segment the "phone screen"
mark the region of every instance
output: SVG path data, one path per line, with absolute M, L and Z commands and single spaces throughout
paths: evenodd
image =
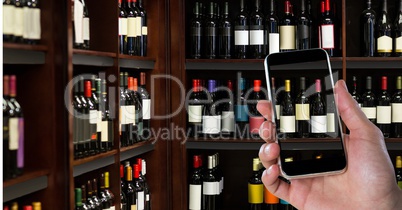
M 305 177 L 322 174 L 326 174 L 343 171 L 346 167 L 346 159 L 342 134 L 342 128 L 335 102 L 335 95 L 333 90 L 334 82 L 338 80 L 340 76 L 341 68 L 332 70 L 330 62 L 326 52 L 321 49 L 311 49 L 296 51 L 270 54 L 265 60 L 265 66 L 266 78 L 268 90 L 268 96 L 275 108 L 272 121 L 276 123 L 277 139 L 281 149 L 279 163 L 283 174 L 286 178 L 299 177 Z

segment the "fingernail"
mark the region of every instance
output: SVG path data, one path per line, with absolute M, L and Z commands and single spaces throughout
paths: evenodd
M 260 137 L 262 137 L 264 139 L 270 139 L 270 133 L 267 128 L 266 130 L 265 128 L 265 124 L 270 122 L 266 121 L 262 123 L 260 127 L 259 132 Z
M 266 168 L 266 172 L 269 176 L 272 172 L 272 166 L 270 166 L 267 170 Z
M 270 150 L 271 144 L 268 144 L 264 149 L 264 153 L 267 155 L 271 154 L 270 153 Z

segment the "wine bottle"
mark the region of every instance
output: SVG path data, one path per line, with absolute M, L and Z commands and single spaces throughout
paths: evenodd
M 281 105 L 280 120 L 280 133 L 284 134 L 283 135 L 283 138 L 293 138 L 296 132 L 295 111 L 293 99 L 291 95 L 291 81 L 289 80 L 285 80 L 285 91 Z
M 202 133 L 203 133 L 205 137 L 212 137 L 212 138 L 216 137 L 220 134 L 221 128 L 221 112 L 217 103 L 216 103 L 218 100 L 216 92 L 216 80 L 208 80 L 208 91 L 210 95 L 205 106 L 203 107 L 202 118 Z
M 240 11 L 236 18 L 234 31 L 235 53 L 235 58 L 242 59 L 246 59 L 248 55 L 249 37 L 249 17 L 245 7 L 245 0 L 240 0 Z
M 17 43 L 21 43 L 23 42 L 24 18 L 24 12 L 23 7 L 24 5 L 22 0 L 14 0 L 15 7 L 14 10 L 14 33 L 14 37 L 13 41 Z
M 205 57 L 209 59 L 215 59 L 217 56 L 217 38 L 218 32 L 217 30 L 218 26 L 217 22 L 215 18 L 214 9 L 214 3 L 210 1 L 209 10 L 209 14 L 208 18 L 205 23 L 204 38 L 205 36 Z
M 97 132 L 97 145 L 96 152 L 97 154 L 101 152 L 101 143 L 102 125 L 101 127 L 102 119 L 102 112 L 100 108 L 101 90 L 101 80 L 100 78 L 96 78 L 96 76 L 92 76 L 91 82 L 92 80 L 92 87 L 91 85 L 92 91 L 92 100 L 95 104 L 97 116 L 96 130 Z
M 265 23 L 265 33 L 266 53 L 267 55 L 273 53 L 279 52 L 279 42 L 280 44 L 279 37 L 279 19 L 276 13 L 276 7 L 275 0 L 270 0 L 270 13 L 266 16 Z
M 312 30 L 311 22 L 312 24 L 311 19 L 307 9 L 306 0 L 302 0 L 301 3 L 301 9 L 300 14 L 298 18 L 297 25 L 297 38 L 298 48 L 299 50 L 306 49 L 310 49 L 311 47 L 311 28 Z
M 41 202 L 32 202 L 32 204 L 33 210 L 42 210 L 42 207 Z
M 310 132 L 310 105 L 309 100 L 305 93 L 306 89 L 306 81 L 305 77 L 301 77 L 300 80 L 300 91 L 298 95 L 297 96 L 295 104 L 296 110 L 296 132 L 298 137 L 301 138 L 306 138 L 309 136 Z
M 126 1 L 124 0 L 118 0 L 119 14 L 118 26 L 119 34 L 119 50 L 120 54 L 128 54 L 127 49 L 127 29 L 128 25 L 127 20 L 127 13 L 125 9 L 126 8 L 124 2 Z
M 101 96 L 100 101 L 101 119 L 102 117 L 101 126 L 101 152 L 103 152 L 110 151 L 113 147 L 113 138 L 114 134 L 113 127 L 113 122 L 111 118 L 110 117 L 110 112 L 109 108 L 107 92 L 106 85 L 106 80 L 102 80 L 101 83 Z
M 119 101 L 120 99 L 119 122 L 120 142 L 121 146 L 123 147 L 128 146 L 129 137 L 129 133 L 130 131 L 127 118 L 128 118 L 129 114 L 128 114 L 127 101 L 125 91 L 125 79 L 124 74 L 122 71 L 120 74 L 120 96 Z
M 279 95 L 276 90 L 275 79 L 274 77 L 271 77 L 271 87 L 272 99 L 274 100 L 275 108 L 275 110 L 274 108 L 276 118 L 275 119 L 276 128 L 279 129 L 280 127 L 280 121 L 281 105 L 278 99 Z
M 4 164 L 3 168 L 4 170 L 3 174 L 4 180 L 7 180 L 14 177 L 12 176 L 13 172 L 13 168 L 11 159 L 15 160 L 14 156 L 16 156 L 14 146 L 15 148 L 15 135 L 16 126 L 15 122 L 10 125 L 10 121 L 15 121 L 15 115 L 14 108 L 13 104 L 9 103 L 9 76 L 4 74 L 3 79 L 3 158 Z M 12 143 L 10 137 L 14 135 L 13 139 L 14 143 Z M 14 134 L 11 134 L 12 128 L 14 133 Z M 13 125 L 13 128 L 9 127 Z
M 250 128 L 250 134 L 252 138 L 260 138 L 259 134 L 259 130 L 261 126 L 264 121 L 264 117 L 261 115 L 257 109 L 257 105 L 258 101 L 266 99 L 264 94 L 261 90 L 261 80 L 254 80 L 254 90 L 251 97 L 248 101 L 249 108 L 250 112 L 249 114 Z
M 26 0 L 24 5 L 23 12 L 23 33 L 22 38 L 23 36 L 23 42 L 27 44 L 34 44 L 32 45 L 39 43 L 39 42 L 41 38 L 41 11 L 39 7 L 39 1 L 37 0 Z M 72 15 L 72 18 L 74 18 L 74 15 Z M 74 11 L 74 9 L 71 10 Z
M 233 35 L 234 31 L 233 24 L 229 16 L 229 3 L 225 2 L 223 17 L 220 22 L 219 25 L 219 57 L 224 59 L 228 59 L 232 58 L 233 44 Z
M 216 175 L 214 172 L 213 167 L 214 169 L 213 160 L 213 156 L 208 156 L 208 160 L 207 169 L 203 177 L 202 196 L 202 209 L 208 210 L 212 210 L 216 209 L 217 204 L 218 200 L 217 199 L 219 195 L 219 179 L 218 181 Z
M 140 85 L 138 88 L 138 92 L 141 100 L 142 110 L 142 117 L 143 129 L 141 137 L 142 140 L 149 140 L 152 134 L 151 129 L 150 120 L 151 122 L 151 98 L 146 88 L 146 73 L 141 71 L 140 76 Z
M 391 105 L 392 109 L 392 121 L 391 119 L 392 125 L 391 123 L 392 129 L 392 136 L 395 138 L 402 138 L 402 76 L 398 76 L 397 78 L 396 85 L 396 90 L 393 96 L 392 97 Z
M 102 172 L 100 179 L 100 186 L 99 199 L 101 203 L 102 209 L 103 210 L 110 210 L 111 206 L 111 202 L 110 199 L 111 199 L 108 195 L 105 189 L 105 176 Z
M 203 41 L 202 37 L 203 31 L 202 32 L 203 26 L 203 22 L 200 16 L 200 10 L 203 9 L 199 7 L 199 2 L 195 2 L 193 18 L 191 21 L 191 26 L 190 31 L 191 29 L 190 36 L 190 57 L 194 59 L 200 59 L 203 53 L 202 52 Z
M 399 8 L 394 24 L 395 29 L 393 41 L 394 41 L 394 55 L 397 57 L 401 57 L 402 55 L 402 1 L 400 0 L 399 3 Z
M 255 0 L 255 7 L 253 11 L 251 13 L 249 19 L 250 17 L 250 26 L 249 24 L 250 29 L 249 33 L 250 41 L 249 49 L 250 53 L 250 58 L 259 59 L 263 58 L 265 56 L 264 41 L 264 16 L 261 11 L 261 9 L 260 0 Z
M 120 179 L 121 181 L 120 186 L 121 184 L 120 193 L 120 209 L 123 210 L 127 210 L 127 200 L 125 192 L 127 191 L 127 185 L 125 175 L 127 174 L 124 171 L 124 167 L 121 163 L 120 168 Z
M 336 49 L 337 44 L 336 43 L 336 31 L 335 31 L 337 27 L 335 18 L 331 10 L 331 5 L 330 0 L 325 0 L 325 6 L 324 15 L 322 19 L 321 18 L 320 29 L 320 40 L 321 48 L 327 51 L 328 55 L 332 57 L 337 56 Z
M 78 49 L 82 49 L 84 48 L 83 29 L 84 25 L 83 21 L 84 13 L 84 2 L 81 0 L 74 0 L 73 10 L 73 14 L 74 38 L 74 43 L 73 47 Z
M 85 91 L 84 78 L 85 77 L 81 76 L 79 78 L 80 98 L 82 106 L 82 131 L 83 135 L 82 137 L 82 141 L 84 145 L 84 149 L 83 153 L 84 157 L 86 157 L 90 155 L 91 143 L 91 134 L 90 129 L 89 114 L 89 110 L 88 106 L 87 99 L 85 96 Z
M 98 115 L 95 103 L 92 99 L 91 85 L 92 85 L 90 80 L 86 80 L 85 83 L 85 90 L 84 94 L 85 94 L 88 111 L 89 125 L 90 145 L 89 155 L 94 155 L 98 153 L 97 130 L 96 126 L 97 124 L 97 119 Z
M 295 209 L 292 205 L 287 202 L 287 201 L 280 199 L 280 204 L 281 208 L 279 209 L 286 210 L 291 210 Z
M 312 97 L 311 104 L 311 137 L 316 138 L 322 138 L 326 137 L 327 129 L 327 115 L 326 104 L 321 93 L 322 88 L 321 85 L 321 81 L 320 79 L 316 79 L 315 84 L 315 93 Z
M 79 82 L 78 82 L 74 84 L 74 89 L 73 98 L 74 96 L 73 103 L 74 112 L 73 115 L 73 135 L 74 155 L 74 159 L 84 158 L 84 143 L 83 134 L 82 123 L 83 114 L 82 116 L 83 110 L 82 104 L 81 102 L 79 92 L 80 87 L 79 86 Z
M 143 158 L 141 162 L 142 165 L 141 169 L 141 173 L 140 174 L 144 182 L 144 186 L 145 200 L 145 210 L 150 210 L 151 208 L 151 194 L 148 183 L 146 179 L 146 162 Z
M 135 188 L 133 184 L 133 174 L 132 167 L 127 165 L 126 170 L 126 191 L 125 193 L 127 198 L 127 208 L 131 210 L 132 209 L 137 209 L 137 201 L 136 197 Z
M 388 138 L 390 137 L 391 117 L 392 116 L 391 109 L 391 98 L 388 92 L 387 91 L 387 78 L 388 77 L 384 76 L 381 79 L 381 89 L 382 91 L 378 98 L 376 110 L 377 112 L 376 117 L 377 115 L 376 122 L 376 123 L 379 128 L 382 132 L 384 136 L 384 138 Z
M 262 210 L 263 206 L 263 198 L 264 186 L 261 179 L 261 176 L 259 176 L 259 159 L 254 157 L 253 162 L 253 172 L 248 182 L 248 201 L 250 208 L 248 209 L 253 210 Z
M 360 107 L 362 106 L 362 102 L 360 94 L 358 93 L 357 86 L 357 80 L 356 76 L 353 76 L 353 90 L 352 94 L 351 94 L 354 99 L 355 99 L 359 106 Z
M 127 14 L 127 51 L 129 55 L 138 55 L 136 43 L 137 31 L 137 24 L 138 10 L 134 7 L 133 2 L 135 0 L 127 0 L 127 6 L 126 10 Z
M 193 155 L 193 170 L 190 176 L 189 187 L 189 210 L 201 210 L 202 198 L 202 188 L 203 180 L 201 171 L 202 163 L 201 156 L 197 155 Z
M 264 197 L 265 209 L 268 210 L 278 210 L 279 208 L 279 198 L 274 195 L 268 191 L 266 187 L 264 187 Z
M 143 186 L 141 186 L 139 178 L 139 166 L 138 164 L 134 164 L 134 178 L 133 182 L 134 190 L 137 202 L 137 210 L 144 210 L 145 198 L 144 190 Z
M 217 179 L 219 183 L 218 188 L 218 192 L 219 194 L 217 198 L 217 208 L 215 209 L 224 209 L 223 197 L 224 183 L 224 175 L 221 167 L 220 166 L 220 162 L 219 153 L 215 153 L 213 156 L 213 165 L 214 165 L 213 169 Z
M 137 141 L 141 141 L 145 140 L 144 135 L 144 128 L 143 119 L 144 115 L 143 114 L 142 97 L 138 90 L 138 80 L 137 78 L 133 78 L 133 93 L 132 91 L 133 96 L 132 96 L 134 101 L 135 107 L 135 122 L 137 135 L 135 139 Z
M 247 126 L 249 121 L 248 110 L 247 101 L 245 97 L 246 90 L 245 89 L 246 82 L 244 78 L 240 78 L 238 81 L 238 85 L 237 86 L 238 90 L 237 92 L 238 94 L 236 100 L 235 110 L 236 128 L 236 136 L 243 138 L 246 131 L 247 132 L 248 131 Z
M 83 6 L 84 6 L 83 11 L 83 39 L 84 43 L 83 48 L 85 49 L 89 49 L 90 47 L 90 20 L 88 10 L 88 6 L 86 5 L 84 0 L 82 0 Z
M 361 43 L 362 56 L 369 57 L 374 57 L 376 50 L 375 28 L 376 26 L 376 12 L 372 9 L 371 4 L 371 0 L 367 0 L 367 8 L 362 12 L 361 17 L 361 27 L 362 39 L 361 37 L 362 45 Z
M 382 10 L 380 16 L 379 14 L 379 18 L 377 26 L 377 37 L 376 35 L 377 41 L 377 56 L 382 57 L 390 57 L 392 53 L 392 28 L 389 17 L 388 13 L 387 0 L 383 0 Z
M 321 0 L 320 5 L 320 12 L 318 16 L 318 24 L 317 22 L 318 28 L 318 47 L 321 48 L 322 48 L 321 25 L 321 24 L 323 21 L 325 17 L 325 1 L 323 0 Z
M 6 42 L 12 42 L 14 38 L 14 29 L 15 23 L 14 25 L 15 17 L 14 19 L 15 9 L 15 1 L 13 0 L 7 0 L 3 1 L 3 41 Z
M 87 203 L 91 208 L 92 209 L 97 210 L 101 210 L 101 204 L 97 201 L 99 200 L 94 200 L 93 186 L 91 180 L 88 180 L 87 183 L 87 188 L 86 186 L 87 192 Z
M 108 199 L 110 206 L 110 210 L 114 210 L 115 208 L 115 197 L 113 193 L 112 192 L 109 187 L 110 187 L 110 181 L 109 181 L 110 179 L 109 172 L 105 172 L 104 175 L 105 183 L 105 187 L 104 191 Z
M 99 197 L 98 190 L 98 182 L 96 178 L 95 177 L 92 181 L 92 191 L 93 189 L 92 198 L 94 202 L 95 202 L 97 207 L 101 210 L 102 208 L 102 203 Z
M 285 14 L 281 20 L 280 21 L 279 31 L 280 39 L 279 37 L 280 43 L 280 50 L 281 52 L 290 51 L 296 50 L 296 21 L 294 16 L 292 15 L 291 10 L 292 5 L 291 4 L 289 0 L 285 1 Z
M 225 95 L 221 98 L 224 100 L 222 106 L 222 120 L 221 125 L 222 123 L 222 128 L 221 132 L 223 136 L 227 136 L 234 137 L 235 127 L 234 101 L 233 96 L 233 85 L 231 80 L 227 80 L 227 91 L 223 91 Z
M 138 0 L 138 5 L 139 17 L 141 17 L 140 24 L 140 28 L 138 28 L 139 32 L 140 32 L 139 37 L 140 37 L 139 50 L 139 56 L 143 56 L 143 57 L 147 55 L 147 40 L 148 34 L 147 19 L 147 15 L 145 10 L 143 6 L 143 0 Z
M 366 90 L 362 96 L 362 102 L 363 100 L 362 106 L 362 110 L 370 121 L 375 124 L 376 122 L 376 99 L 375 95 L 372 91 L 372 80 L 371 76 L 367 76 L 366 79 Z
M 82 190 L 81 188 L 75 188 L 75 210 L 87 210 L 90 208 L 85 204 L 87 203 L 83 203 L 83 199 Z M 32 210 L 32 207 L 31 208 Z
M 200 88 L 200 80 L 196 79 L 193 79 L 193 89 L 191 94 L 190 95 L 187 109 L 188 111 L 188 132 L 189 136 L 194 137 L 198 137 L 202 132 L 202 112 L 204 104 L 203 105 L 203 100 Z
M 396 180 L 398 185 L 401 190 L 402 188 L 402 158 L 401 156 L 397 156 L 396 158 L 395 167 Z
M 126 97 L 126 112 L 127 116 L 126 117 L 126 121 L 128 124 L 128 132 L 129 130 L 127 145 L 131 145 L 135 143 L 137 139 L 136 138 L 138 133 L 137 132 L 137 125 L 135 121 L 136 115 L 135 117 L 136 111 L 136 102 L 137 102 L 133 97 L 134 95 L 132 94 L 133 88 L 133 78 L 128 76 L 128 72 L 124 72 L 125 91 Z
M 145 210 L 145 195 L 147 194 L 146 192 L 145 185 L 147 185 L 146 180 L 142 173 L 142 166 L 143 166 L 142 162 L 142 158 L 138 158 L 136 159 L 136 163 L 138 166 L 139 174 L 138 181 L 141 187 L 143 188 L 144 192 L 144 203 L 143 201 L 144 208 Z M 147 188 L 148 190 L 148 185 Z

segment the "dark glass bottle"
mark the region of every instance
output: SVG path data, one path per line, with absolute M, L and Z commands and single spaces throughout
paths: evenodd
M 93 76 L 91 80 L 92 82 L 92 100 L 95 104 L 97 116 L 96 121 L 97 141 L 97 145 L 96 152 L 97 154 L 101 152 L 101 143 L 102 125 L 101 127 L 102 119 L 102 113 L 100 108 L 101 88 L 101 79 L 94 76 Z
M 291 11 L 292 7 L 292 6 L 289 0 L 285 1 L 285 13 L 283 17 L 280 21 L 279 31 L 280 39 L 280 43 L 279 47 L 281 52 L 290 51 L 296 50 L 296 20 Z
M 396 159 L 395 166 L 395 170 L 396 180 L 398 185 L 401 190 L 402 188 L 402 158 L 401 156 L 397 156 Z
M 248 106 L 250 112 L 249 114 L 250 130 L 250 134 L 252 138 L 260 138 L 259 134 L 259 130 L 261 125 L 264 121 L 264 117 L 261 115 L 257 109 L 257 105 L 258 101 L 266 99 L 265 95 L 261 89 L 261 80 L 254 80 L 254 85 L 253 92 L 250 99 L 247 100 Z
M 89 110 L 88 106 L 87 99 L 85 96 L 84 77 L 80 75 L 79 80 L 79 95 L 82 107 L 82 140 L 84 148 L 83 151 L 83 157 L 86 157 L 90 155 L 91 143 L 91 134 L 90 129 L 89 114 Z
M 395 138 L 402 138 L 402 76 L 398 76 L 397 78 L 396 85 L 396 90 L 392 98 L 391 104 L 392 108 L 392 121 L 391 119 L 392 125 L 391 123 L 392 129 L 392 136 Z
M 87 194 L 86 188 L 85 185 L 81 185 L 82 199 L 83 210 L 84 209 L 92 210 L 94 209 L 93 206 L 92 206 L 88 203 Z
M 209 59 L 215 59 L 217 56 L 217 44 L 218 26 L 217 21 L 215 18 L 214 7 L 214 3 L 210 1 L 209 10 L 209 15 L 206 21 L 205 22 L 204 32 L 205 42 L 205 57 Z
M 219 181 L 217 178 L 217 176 L 214 171 L 213 156 L 208 156 L 208 160 L 207 169 L 203 177 L 202 196 L 202 209 L 207 210 L 215 210 L 218 204 L 219 188 Z
M 92 99 L 92 87 L 91 89 L 92 84 L 90 80 L 86 80 L 85 83 L 85 96 L 88 110 L 89 124 L 90 145 L 89 155 L 94 155 L 98 153 L 97 131 L 96 129 L 97 123 L 97 119 L 98 115 L 95 102 Z
M 102 172 L 100 179 L 100 184 L 99 199 L 101 203 L 102 209 L 110 209 L 111 207 L 110 197 L 107 194 L 105 190 L 105 177 L 103 173 Z
M 86 4 L 84 0 L 82 0 L 83 6 L 84 6 L 83 11 L 83 42 L 84 40 L 83 47 L 85 49 L 89 49 L 90 47 L 90 19 L 88 10 L 88 6 Z
M 376 50 L 376 40 L 375 36 L 376 18 L 376 12 L 372 9 L 371 4 L 371 0 L 367 0 L 367 8 L 362 12 L 361 17 L 361 27 L 362 39 L 361 37 L 362 45 L 361 43 L 362 56 L 368 57 L 372 57 L 375 56 Z
M 127 13 L 125 9 L 125 4 L 122 3 L 126 1 L 124 0 L 120 0 L 118 1 L 119 13 L 119 36 L 119 50 L 120 54 L 128 54 L 127 49 Z
M 234 103 L 233 88 L 233 84 L 231 80 L 227 80 L 227 87 L 226 91 L 222 91 L 224 92 L 222 99 L 224 100 L 223 102 L 221 112 L 222 110 L 222 128 L 221 132 L 223 136 L 229 136 L 233 137 L 234 136 L 235 128 L 235 124 Z
M 96 205 L 96 209 L 97 209 L 101 210 L 102 208 L 102 203 L 99 197 L 98 190 L 98 182 L 96 178 L 95 177 L 92 181 L 92 188 L 93 192 L 92 195 L 92 199 L 95 203 Z
M 110 177 L 109 172 L 105 172 L 104 175 L 105 181 L 105 185 L 104 192 L 106 195 L 108 199 L 109 204 L 111 209 L 114 209 L 115 207 L 115 197 L 111 190 L 110 189 Z
M 285 90 L 282 101 L 281 105 L 280 120 L 280 129 L 279 131 L 281 135 L 280 138 L 293 138 L 295 135 L 296 130 L 295 113 L 294 102 L 291 93 L 291 81 L 289 80 L 285 80 Z
M 310 105 L 309 100 L 305 93 L 306 89 L 306 81 L 305 77 L 300 77 L 300 88 L 299 93 L 296 98 L 295 104 L 296 112 L 296 129 L 297 137 L 302 138 L 306 138 L 309 136 L 310 132 Z
M 187 118 L 188 126 L 188 130 L 189 136 L 194 137 L 198 137 L 202 132 L 202 112 L 204 104 L 203 99 L 200 88 L 200 80 L 197 79 L 193 79 L 193 91 L 190 95 L 187 108 L 188 114 Z
M 188 209 L 191 210 L 197 210 L 201 209 L 202 205 L 202 186 L 203 182 L 202 173 L 201 166 L 202 168 L 202 161 L 201 156 L 197 155 L 193 155 L 193 170 L 190 176 L 189 185 L 189 205 Z
M 136 197 L 135 188 L 133 184 L 133 173 L 132 168 L 131 166 L 127 166 L 126 169 L 126 189 L 125 193 L 127 200 L 127 209 L 137 209 L 137 202 Z
M 372 91 L 372 80 L 371 76 L 367 76 L 366 79 L 366 91 L 363 93 L 362 98 L 363 103 L 362 104 L 362 110 L 365 114 L 368 119 L 374 124 L 376 123 L 376 97 L 374 93 Z
M 279 42 L 280 44 L 279 37 L 279 19 L 276 13 L 276 7 L 275 0 L 270 0 L 270 11 L 268 15 L 266 16 L 265 21 L 265 35 L 266 53 L 267 55 L 273 53 L 279 52 Z
M 327 129 L 327 113 L 326 104 L 324 100 L 322 93 L 321 95 L 322 88 L 320 79 L 316 79 L 315 84 L 315 94 L 311 97 L 312 99 L 310 100 L 311 104 L 311 137 L 316 138 L 322 138 L 326 137 Z
M 240 59 L 246 59 L 248 54 L 249 40 L 249 17 L 245 7 L 245 0 L 240 0 L 240 11 L 236 18 L 234 30 L 234 36 L 235 54 L 235 58 Z
M 360 94 L 358 93 L 357 86 L 357 80 L 356 76 L 353 76 L 353 90 L 352 94 L 351 94 L 354 99 L 355 99 L 359 106 L 360 107 L 362 106 L 362 102 Z
M 89 205 L 91 209 L 97 210 L 101 210 L 101 204 L 96 200 L 94 200 L 93 186 L 91 181 L 89 179 L 87 182 L 87 188 L 86 186 L 87 194 L 87 201 L 88 207 Z
M 392 27 L 388 13 L 387 0 L 383 0 L 383 3 L 381 13 L 379 16 L 379 19 L 377 23 L 377 37 L 376 35 L 377 41 L 377 56 L 382 57 L 390 57 L 392 54 Z
M 137 9 L 133 7 L 133 0 L 127 0 L 127 7 L 125 8 L 127 13 L 127 53 L 130 55 L 138 55 L 136 43 L 135 43 L 137 35 L 136 29 L 136 19 L 139 14 Z
M 109 108 L 107 92 L 106 85 L 106 80 L 102 80 L 101 83 L 101 88 L 100 107 L 102 120 L 101 123 L 101 152 L 103 152 L 110 151 L 113 147 L 113 135 L 114 131 L 113 130 L 113 122 L 110 116 L 110 112 Z
M 80 188 L 76 188 L 75 191 L 75 210 L 85 210 L 89 209 L 87 205 L 85 204 L 83 204 L 82 193 L 82 189 Z
M 279 198 L 274 195 L 268 191 L 266 187 L 264 185 L 264 196 L 265 210 L 278 210 L 279 208 Z
M 133 181 L 134 191 L 136 196 L 137 204 L 137 209 L 144 209 L 145 205 L 145 195 L 143 186 L 142 186 L 140 181 L 139 176 L 140 171 L 139 166 L 138 164 L 134 164 L 134 177 Z
M 140 33 L 139 34 L 139 43 L 139 56 L 147 56 L 147 46 L 148 34 L 147 19 L 147 15 L 146 11 L 143 6 L 143 0 L 138 0 L 138 6 L 139 16 L 141 19 L 141 21 L 139 21 L 141 24 L 139 29 L 138 30 L 142 32 Z
M 387 90 L 387 78 L 388 77 L 384 76 L 381 79 L 381 93 L 378 97 L 376 110 L 377 112 L 376 117 L 377 115 L 376 122 L 376 123 L 379 128 L 382 132 L 384 136 L 384 138 L 389 138 L 390 136 L 391 122 L 391 115 L 392 117 L 391 108 L 391 98 Z
M 143 159 L 138 158 L 137 160 L 138 165 L 141 165 L 140 176 L 141 179 L 143 183 L 143 185 L 145 196 L 145 210 L 150 210 L 151 208 L 151 194 L 150 190 L 146 177 L 146 161 Z
M 219 57 L 224 59 L 228 59 L 232 58 L 233 50 L 233 37 L 234 29 L 233 24 L 229 16 L 229 3 L 225 2 L 223 17 L 220 22 L 219 25 Z
M 259 172 L 259 159 L 254 157 L 253 162 L 253 171 L 252 175 L 248 181 L 248 201 L 250 208 L 248 209 L 253 210 L 262 210 L 263 208 L 263 191 L 264 187 Z
M 275 82 L 275 78 L 273 77 L 271 77 L 271 90 L 272 98 L 274 103 L 273 103 L 275 107 L 274 106 L 275 117 L 276 115 L 275 120 L 276 128 L 279 129 L 280 129 L 280 120 L 281 108 L 281 104 L 278 99 L 279 98 L 279 94 L 277 92 Z
M 248 111 L 247 101 L 245 97 L 246 92 L 245 88 L 246 84 L 246 80 L 244 78 L 240 78 L 238 81 L 237 89 L 238 88 L 236 101 L 235 110 L 236 131 L 236 136 L 240 138 L 244 138 L 248 131 L 248 128 L 247 128 L 249 120 Z
M 142 111 L 141 109 L 142 117 L 143 129 L 141 137 L 142 140 L 148 140 L 150 139 L 152 134 L 151 129 L 151 98 L 146 88 L 146 73 L 141 71 L 140 76 L 140 85 L 137 92 L 139 93 L 141 105 L 142 105 Z
M 83 140 L 82 119 L 82 111 L 83 113 L 82 107 L 83 109 L 79 95 L 79 84 L 78 82 L 74 84 L 74 89 L 73 98 L 74 96 L 73 103 L 73 110 L 74 108 L 73 117 L 73 135 L 74 155 L 74 159 L 84 158 L 83 157 L 84 144 Z
M 337 56 L 337 50 L 339 49 L 336 49 L 338 45 L 337 42 L 338 37 L 336 37 L 337 33 L 337 24 L 334 16 L 332 11 L 331 10 L 331 5 L 330 0 L 325 0 L 325 7 L 323 16 L 321 20 L 320 27 L 320 43 L 321 48 L 325 50 L 328 54 L 330 57 Z
M 120 177 L 121 181 L 120 196 L 120 209 L 123 210 L 128 210 L 127 205 L 127 200 L 125 192 L 126 192 L 127 188 L 126 180 L 125 175 L 126 173 L 124 171 L 124 167 L 121 163 L 120 168 Z
M 297 22 L 297 40 L 298 48 L 299 50 L 306 49 L 310 49 L 311 47 L 311 30 L 312 28 L 311 23 L 311 19 L 307 9 L 306 0 L 302 0 L 301 3 L 301 8 L 299 16 Z
M 401 57 L 402 55 L 402 0 L 400 0 L 399 3 L 399 8 L 394 24 L 395 30 L 393 39 L 394 41 L 394 55 L 397 57 Z
M 15 143 L 11 145 L 11 137 L 16 134 L 11 134 L 11 129 L 17 129 L 16 123 L 11 123 L 12 120 L 16 121 L 14 107 L 9 101 L 9 76 L 4 74 L 3 79 L 3 159 L 4 163 L 3 170 L 3 179 L 6 180 L 13 178 L 13 172 L 16 166 L 16 158 L 15 147 Z M 15 142 L 17 139 L 14 137 L 13 141 Z M 13 159 L 13 161 L 10 160 Z M 12 164 L 15 163 L 15 165 Z
M 199 2 L 195 2 L 193 18 L 191 22 L 190 31 L 190 57 L 196 59 L 197 59 L 201 58 L 202 54 L 202 47 L 203 47 L 202 43 L 203 25 L 202 20 L 200 16 L 200 11 Z
M 264 16 L 261 11 L 261 9 L 260 0 L 255 0 L 255 7 L 253 11 L 251 13 L 249 17 L 250 17 L 250 25 L 249 23 L 250 31 L 250 44 L 249 46 L 250 58 L 256 59 L 260 59 L 264 57 L 265 56 L 264 35 Z
M 138 83 L 137 78 L 130 77 L 128 78 L 129 86 L 127 94 L 128 93 L 129 94 L 132 101 L 134 112 L 131 113 L 133 117 L 133 121 L 132 123 L 130 122 L 132 125 L 130 132 L 131 137 L 130 138 L 132 142 L 133 143 L 141 141 L 140 136 L 142 135 L 143 127 L 142 120 L 142 116 L 141 112 L 142 108 L 140 100 L 141 100 L 139 95 L 137 91 L 138 89 Z
M 207 102 L 203 108 L 202 117 L 202 133 L 203 133 L 205 137 L 212 137 L 212 138 L 216 137 L 220 134 L 221 130 L 221 110 L 220 110 L 217 102 L 219 98 L 216 89 L 216 80 L 208 80 L 208 91 L 210 95 L 209 96 L 207 100 Z

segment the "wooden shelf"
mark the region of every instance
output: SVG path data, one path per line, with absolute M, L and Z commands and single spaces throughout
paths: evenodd
M 126 160 L 133 157 L 138 156 L 153 150 L 154 148 L 154 139 L 150 139 L 150 140 L 137 143 L 136 143 L 133 145 L 126 147 L 121 148 L 120 151 L 120 161 Z
M 346 68 L 351 69 L 395 69 L 400 70 L 402 65 L 402 57 L 347 57 L 346 60 Z
M 110 67 L 114 65 L 114 59 L 112 58 L 116 58 L 116 53 L 98 51 L 86 50 L 77 49 L 73 49 L 73 54 L 72 61 L 73 65 L 80 65 L 95 66 L 106 67 Z
M 6 202 L 28 194 L 47 188 L 48 184 L 48 176 L 51 172 L 48 170 L 39 170 L 35 171 L 30 171 L 24 172 L 24 174 L 18 177 L 3 182 L 3 202 Z
M 45 52 L 48 51 L 48 47 L 44 45 L 32 45 L 28 44 L 12 43 L 3 43 L 3 48 L 6 49 L 13 49 L 24 50 L 37 51 L 41 51 Z
M 45 55 L 48 50 L 47 46 L 41 45 L 30 45 L 26 44 L 8 43 L 3 43 L 3 64 L 44 64 L 46 60 Z
M 113 164 L 115 161 L 114 155 L 118 154 L 117 153 L 117 150 L 113 150 L 105 153 L 101 153 L 97 155 L 88 157 L 82 159 L 74 160 L 73 165 L 73 176 L 75 177 L 88 172 L 94 170 Z
M 121 54 L 118 55 L 119 59 L 119 66 L 122 68 L 142 69 L 154 69 L 155 61 L 155 59 L 150 57 L 133 56 Z

